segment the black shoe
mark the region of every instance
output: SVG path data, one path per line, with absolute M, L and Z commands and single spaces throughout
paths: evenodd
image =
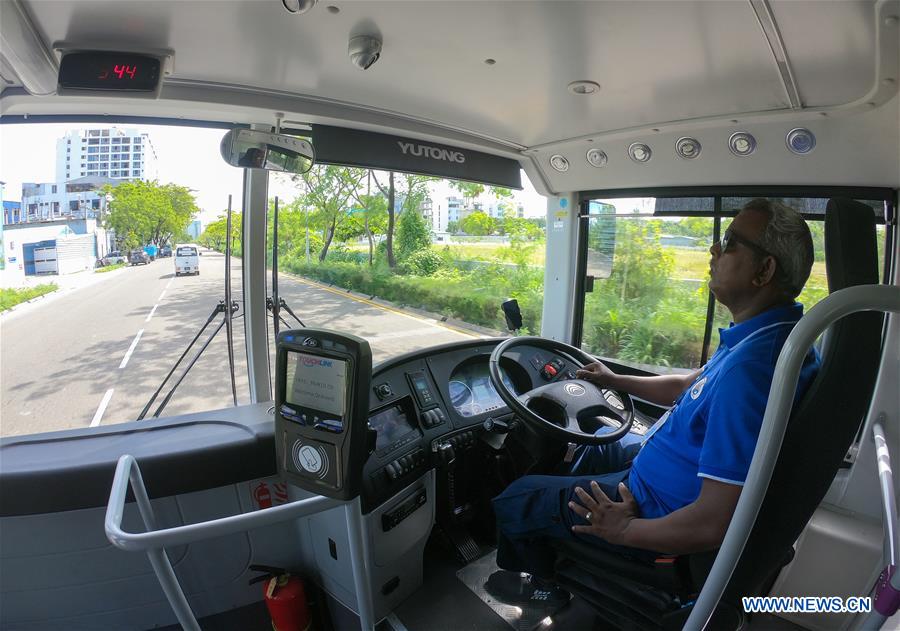
M 490 575 L 485 584 L 486 591 L 493 597 L 502 602 L 509 604 L 527 604 L 551 607 L 558 607 L 568 602 L 570 595 L 567 591 L 549 582 L 527 573 L 523 573 L 506 570 L 499 570 Z

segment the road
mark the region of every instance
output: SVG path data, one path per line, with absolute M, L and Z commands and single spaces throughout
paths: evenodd
M 118 423 L 135 419 L 160 383 L 224 296 L 224 256 L 204 250 L 200 276 L 175 277 L 172 258 L 160 259 L 151 264 L 114 271 L 102 281 L 37 302 L 3 316 L 0 325 L 0 436 L 10 436 Z M 337 290 L 283 275 L 278 278 L 281 295 L 307 326 L 347 331 L 369 340 L 375 362 L 422 347 L 470 338 L 476 335 L 447 327 L 436 321 L 384 307 Z M 226 339 L 224 327 L 212 342 L 166 406 L 163 416 L 221 408 L 232 405 Z M 249 403 L 243 321 L 238 313 L 234 328 L 237 403 Z M 240 259 L 232 261 L 233 298 L 242 304 Z M 195 346 L 195 351 L 223 318 L 219 314 Z

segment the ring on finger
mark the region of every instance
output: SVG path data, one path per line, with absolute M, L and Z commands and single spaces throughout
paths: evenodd
M 592 513 L 593 512 L 589 512 L 585 515 L 585 519 L 590 522 L 591 521 Z

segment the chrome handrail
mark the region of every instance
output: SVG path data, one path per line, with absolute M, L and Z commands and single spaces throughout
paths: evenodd
M 183 545 L 205 539 L 232 534 L 304 516 L 344 505 L 349 508 L 351 503 L 322 496 L 308 498 L 253 512 L 229 516 L 209 521 L 158 530 L 155 515 L 136 460 L 132 455 L 122 455 L 118 461 L 106 513 L 104 525 L 107 537 L 114 546 L 126 551 L 145 551 L 163 590 L 180 624 L 188 631 L 200 631 L 200 627 L 179 583 L 165 551 L 165 546 Z M 129 481 L 147 532 L 130 534 L 121 528 Z M 371 621 L 371 592 L 362 591 L 369 596 L 365 603 L 359 603 L 361 622 Z M 368 575 L 363 573 L 358 578 L 362 583 Z M 354 579 L 358 573 L 354 565 Z M 361 526 L 354 522 L 357 530 Z M 355 564 L 362 560 L 354 559 Z

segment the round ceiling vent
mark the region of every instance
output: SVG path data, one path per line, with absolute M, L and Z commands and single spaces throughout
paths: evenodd
M 788 132 L 786 139 L 786 143 L 789 150 L 795 154 L 802 155 L 810 153 L 815 148 L 816 142 L 815 137 L 811 131 L 805 128 L 794 128 Z
M 649 146 L 643 143 L 632 143 L 628 148 L 628 156 L 634 161 L 638 163 L 647 163 L 651 158 L 652 152 Z
M 689 137 L 681 137 L 676 142 L 676 152 L 679 157 L 689 160 L 697 158 L 701 152 L 701 145 L 697 139 Z
M 567 159 L 561 155 L 556 154 L 551 157 L 549 162 L 552 168 L 559 172 L 566 172 L 569 167 L 569 163 Z
M 586 158 L 590 165 L 597 168 L 602 168 L 608 163 L 608 156 L 604 151 L 597 149 L 591 149 L 586 153 Z
M 574 81 L 568 84 L 567 88 L 570 93 L 578 95 L 589 95 L 600 91 L 601 87 L 598 83 L 592 81 L 582 80 Z
M 751 155 L 755 151 L 757 144 L 755 138 L 747 132 L 735 132 L 730 137 L 728 142 L 730 151 L 736 156 L 742 157 Z

